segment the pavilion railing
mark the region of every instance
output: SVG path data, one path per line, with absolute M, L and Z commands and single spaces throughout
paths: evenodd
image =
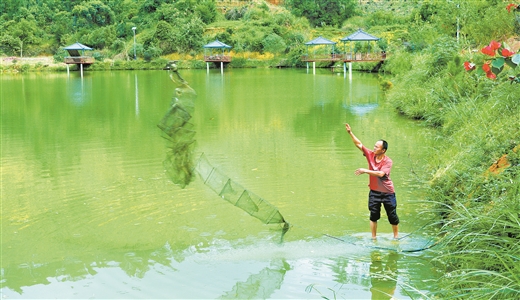
M 204 56 L 204 61 L 209 62 L 231 62 L 231 56 L 227 55 L 206 55 L 208 56 Z
M 84 56 L 75 56 L 73 57 L 64 57 L 64 62 L 67 64 L 92 64 L 95 62 L 95 58 L 94 57 Z
M 342 61 L 346 62 L 353 61 L 382 61 L 386 59 L 386 53 L 382 52 L 383 53 L 357 52 L 346 52 L 348 53 L 336 54 L 319 54 L 303 55 L 301 58 L 302 61 Z

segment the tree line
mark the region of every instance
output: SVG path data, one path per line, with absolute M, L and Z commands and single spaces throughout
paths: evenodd
M 419 51 L 442 35 L 454 37 L 458 31 L 465 47 L 486 44 L 490 38 L 501 38 L 512 32 L 519 32 L 518 20 L 515 26 L 493 8 L 501 1 L 491 0 L 459 1 L 411 0 L 375 0 L 362 2 L 355 0 L 285 0 L 282 6 L 273 6 L 262 0 L 239 1 L 193 0 L 82 0 L 60 1 L 56 0 L 2 0 L 0 4 L 0 56 L 30 56 L 53 55 L 63 47 L 76 42 L 80 42 L 95 49 L 95 58 L 133 58 L 133 27 L 137 28 L 137 55 L 148 60 L 172 53 L 201 53 L 203 45 L 216 39 L 233 46 L 234 51 L 272 53 L 289 57 L 297 57 L 306 50 L 303 43 L 320 35 L 330 38 L 341 38 L 361 28 L 383 38 L 379 47 L 406 46 L 411 51 Z M 489 22 L 481 22 L 484 15 Z
M 51 55 L 63 47 L 78 41 L 95 49 L 98 56 L 109 57 L 120 55 L 129 57 L 129 45 L 133 35 L 132 27 L 136 27 L 138 36 L 137 51 L 140 57 L 151 59 L 170 53 L 181 53 L 200 52 L 203 44 L 215 38 L 234 45 L 236 51 L 277 52 L 288 52 L 294 43 L 303 42 L 302 32 L 313 26 L 338 26 L 347 18 L 356 13 L 356 0 L 330 0 L 312 1 L 292 0 L 286 1 L 287 9 L 278 9 L 273 13 L 273 7 L 262 1 L 240 1 L 241 6 L 228 7 L 225 2 L 210 0 L 72 0 L 68 1 L 50 0 L 5 0 L 0 3 L 0 55 L 15 56 L 28 56 Z M 219 30 L 213 31 L 216 26 Z

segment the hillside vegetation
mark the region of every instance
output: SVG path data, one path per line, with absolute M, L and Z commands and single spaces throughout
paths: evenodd
M 321 35 L 336 42 L 360 28 L 383 39 L 372 46 L 375 51 L 385 50 L 390 55 L 380 70 L 382 85 L 387 91 L 387 98 L 398 112 L 437 129 L 436 145 L 424 154 L 428 162 L 417 176 L 427 189 L 424 215 L 435 219 L 426 230 L 441 237 L 440 243 L 431 250 L 436 252 L 434 264 L 446 274 L 438 282 L 438 292 L 427 296 L 442 299 L 520 299 L 520 75 L 519 60 L 520 10 L 516 4 L 500 0 L 445 1 L 429 0 L 394 0 L 366 1 L 348 0 L 284 1 L 284 7 L 261 1 L 233 1 L 234 6 L 226 6 L 224 1 L 167 0 L 57 1 L 5 0 L 0 3 L 0 56 L 32 56 L 53 55 L 58 62 L 65 54 L 60 48 L 78 41 L 94 48 L 93 53 L 98 62 L 92 68 L 160 68 L 167 59 L 182 59 L 181 67 L 204 67 L 202 60 L 202 45 L 216 39 L 233 46 L 233 61 L 230 67 L 250 67 L 283 65 L 291 67 L 303 66 L 299 57 L 307 51 L 303 43 Z M 133 26 L 137 27 L 136 46 L 138 61 L 133 61 Z
M 268 61 L 262 65 L 273 66 L 284 60 L 284 66 L 302 66 L 300 56 L 308 51 L 304 43 L 321 35 L 336 42 L 341 46 L 340 39 L 355 32 L 359 27 L 383 40 L 372 46 L 371 51 L 387 50 L 388 54 L 404 46 L 415 52 L 423 49 L 440 36 L 455 37 L 458 22 L 462 49 L 487 44 L 490 38 L 502 40 L 510 37 L 516 28 L 501 1 L 492 0 L 458 1 L 414 0 L 321 0 L 317 1 L 285 0 L 280 7 L 264 1 L 166 0 L 87 0 L 67 1 L 45 0 L 5 0 L 0 3 L 0 56 L 17 57 L 54 56 L 59 63 L 67 53 L 61 48 L 79 42 L 93 48 L 92 54 L 98 62 L 123 60 L 132 61 L 134 51 L 133 28 L 136 34 L 135 49 L 138 59 L 148 61 L 160 58 L 199 61 L 189 67 L 204 67 L 200 62 L 203 51 L 202 46 L 217 39 L 233 47 L 233 55 L 238 58 L 230 66 L 243 67 L 257 60 Z M 481 22 L 483 15 L 490 20 L 486 23 Z M 359 43 L 356 48 L 366 47 L 366 43 Z

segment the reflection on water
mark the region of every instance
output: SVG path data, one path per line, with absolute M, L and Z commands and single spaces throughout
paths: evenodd
M 270 266 L 263 269 L 258 273 L 253 274 L 244 282 L 239 282 L 234 286 L 232 290 L 218 298 L 225 299 L 266 299 L 270 298 L 272 294 L 282 286 L 286 272 L 290 270 L 290 266 L 286 261 L 282 260 L 280 261 L 273 261 Z
M 138 81 L 137 74 L 135 74 L 135 113 L 137 117 L 139 114 L 139 100 L 138 85 Z
M 391 299 L 394 295 L 398 279 L 397 267 L 398 255 L 396 252 L 388 252 L 384 258 L 384 254 L 379 251 L 373 251 L 371 254 L 370 277 L 371 281 L 371 286 L 370 290 L 372 294 L 372 299 Z
M 397 256 L 393 265 L 389 251 L 380 250 L 381 268 L 372 259 L 373 248 L 323 236 L 350 237 L 368 231 L 366 202 L 367 180 L 354 175 L 354 168 L 365 161 L 345 135 L 344 122 L 361 129 L 356 134 L 365 141 L 384 137 L 392 145 L 391 152 L 394 163 L 393 178 L 401 197 L 402 232 L 411 232 L 423 224 L 418 218 L 416 201 L 422 192 L 410 176 L 410 158 L 420 162 L 421 147 L 428 147 L 428 132 L 397 116 L 385 104 L 376 78 L 369 74 L 355 74 L 352 82 L 327 74 L 309 75 L 299 70 L 229 70 L 224 77 L 187 70 L 181 74 L 197 93 L 190 121 L 197 133 L 194 153 L 204 153 L 214 166 L 258 196 L 269 200 L 293 226 L 281 239 L 280 225 L 265 225 L 220 198 L 196 177 L 182 188 L 172 182 L 164 167 L 165 143 L 156 127 L 172 101 L 172 83 L 164 71 L 114 72 L 88 72 L 83 79 L 52 74 L 1 76 L 1 195 L 2 199 L 1 294 L 8 298 L 218 298 L 262 297 L 277 298 L 321 298 L 315 289 L 310 294 L 304 290 L 311 284 L 329 298 L 368 298 L 372 296 L 371 287 L 392 294 L 372 273 L 396 279 L 395 298 L 409 298 L 417 294 L 403 287 L 408 285 L 427 290 L 423 282 L 434 276 L 425 253 Z M 377 103 L 373 109 L 359 113 L 354 107 Z M 402 240 L 402 246 L 415 244 Z
M 90 101 L 92 96 L 92 78 L 90 76 L 83 78 L 68 78 L 68 82 L 67 82 L 66 86 L 68 90 L 69 98 L 73 103 L 75 105 L 79 107 L 84 105 Z
M 348 98 L 349 99 L 345 98 L 344 108 L 349 110 L 353 115 L 359 116 L 363 116 L 371 112 L 379 106 L 379 93 L 374 93 L 369 90 L 369 92 L 365 93 L 362 92 L 367 90 L 358 87 L 354 88 L 352 85 L 352 80 L 349 80 L 349 87 Z M 353 94 L 356 90 L 358 94 L 354 97 Z

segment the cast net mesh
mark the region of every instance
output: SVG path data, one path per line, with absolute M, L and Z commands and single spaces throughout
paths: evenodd
M 266 224 L 283 223 L 288 226 L 278 209 L 263 199 L 232 180 L 210 164 L 205 155 L 201 154 L 195 166 L 192 157 L 195 145 L 195 135 L 194 126 L 190 121 L 194 107 L 194 100 L 197 94 L 178 73 L 175 65 L 171 63 L 165 68 L 174 72 L 169 76 L 178 86 L 175 90 L 175 96 L 169 109 L 157 126 L 166 134 L 167 145 L 168 149 L 163 165 L 172 182 L 183 188 L 193 180 L 195 171 L 199 174 L 205 185 L 209 187 L 220 197 Z
M 199 158 L 196 166 L 196 170 L 203 182 L 215 192 L 219 196 L 233 205 L 240 208 L 252 216 L 260 220 L 266 224 L 281 223 L 285 223 L 285 221 L 279 210 L 264 199 L 249 191 L 212 166 L 203 153 Z
M 170 108 L 161 121 L 157 126 L 166 134 L 165 138 L 168 142 L 167 144 L 168 150 L 163 165 L 172 181 L 183 188 L 191 182 L 194 176 L 193 171 L 193 162 L 192 155 L 195 144 L 195 133 L 193 124 L 188 122 L 192 116 L 179 104 L 175 103 Z

